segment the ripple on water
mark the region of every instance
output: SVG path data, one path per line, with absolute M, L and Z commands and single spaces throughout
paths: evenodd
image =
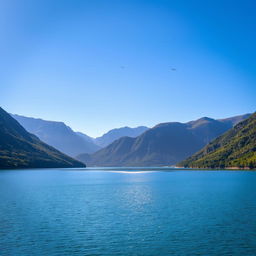
M 256 255 L 256 182 L 256 172 L 233 172 L 177 171 L 155 168 L 140 170 L 110 168 L 103 170 L 94 169 L 90 171 L 73 170 L 38 170 L 0 171 L 1 184 L 0 189 L 1 196 L 0 205 L 0 255 L 121 255 Z

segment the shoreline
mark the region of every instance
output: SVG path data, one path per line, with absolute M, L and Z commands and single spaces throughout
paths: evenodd
M 256 171 L 256 168 L 252 168 L 246 167 L 242 168 L 238 167 L 231 167 L 215 168 L 210 168 L 194 167 L 174 167 L 178 169 L 193 170 L 217 170 L 215 171 L 219 170 L 217 171 L 222 170 L 239 170 L 246 171 L 244 170 L 249 171 Z

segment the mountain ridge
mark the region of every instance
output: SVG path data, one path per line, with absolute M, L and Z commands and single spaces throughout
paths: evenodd
M 36 135 L 39 139 L 48 144 L 54 147 L 60 151 L 72 157 L 76 156 L 77 154 L 84 153 L 92 153 L 100 149 L 100 147 L 96 145 L 92 141 L 86 140 L 75 132 L 68 126 L 64 122 L 52 121 L 45 120 L 38 118 L 27 117 L 15 114 L 11 115 L 27 130 L 31 133 Z
M 110 130 L 101 136 L 94 139 L 95 143 L 101 147 L 105 147 L 107 146 L 116 140 L 120 138 L 125 136 L 132 137 L 136 137 L 143 133 L 144 132 L 149 129 L 148 127 L 144 126 L 140 126 L 132 128 L 133 127 L 123 126 L 125 127 L 115 128 Z
M 179 163 L 178 166 L 188 167 L 193 168 L 256 168 L 256 112 L 248 118 L 236 124 L 233 128 L 217 138 L 211 142 L 198 152 L 192 156 L 185 160 Z
M 86 165 L 64 154 L 52 147 L 40 141 L 38 137 L 28 132 L 13 118 L 4 110 L 0 106 L 0 168 L 3 169 L 30 168 L 56 168 L 79 167 L 84 167 Z
M 221 121 L 209 118 L 203 118 L 185 123 L 173 122 L 161 123 L 146 131 L 137 137 L 133 138 L 127 137 L 123 137 L 115 141 L 106 147 L 90 155 L 77 155 L 77 159 L 84 162 L 86 158 L 88 166 L 162 166 L 175 164 L 195 153 L 212 140 L 232 127 L 233 124 L 237 116 L 228 119 L 230 120 L 222 119 Z M 239 116 L 239 118 L 246 118 L 248 114 Z

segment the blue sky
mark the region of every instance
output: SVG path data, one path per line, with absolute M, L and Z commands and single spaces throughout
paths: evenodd
M 0 101 L 3 108 L 12 113 L 52 120 L 63 121 L 74 129 L 92 136 L 97 136 L 114 127 L 143 125 L 152 126 L 160 122 L 173 121 L 184 122 L 204 116 L 221 118 L 255 111 L 256 79 L 256 19 L 255 15 L 256 1 L 223 1 L 187 0 L 171 1 L 155 0 L 117 1 L 107 0 L 103 1 L 55 0 L 6 0 L 0 2 L 0 73 Z

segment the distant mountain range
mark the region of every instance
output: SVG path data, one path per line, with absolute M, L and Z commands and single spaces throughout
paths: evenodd
M 107 146 L 116 140 L 120 138 L 125 136 L 132 137 L 136 137 L 140 135 L 144 132 L 150 128 L 144 126 L 140 126 L 135 128 L 131 128 L 126 126 L 127 127 L 124 127 L 113 129 L 109 131 L 102 136 L 95 139 L 94 138 L 94 142 L 102 148 Z
M 29 132 L 37 136 L 27 133 L 34 138 L 33 145 L 40 143 L 44 146 L 49 158 L 56 156 L 59 153 L 58 158 L 67 162 L 66 166 L 74 164 L 82 165 L 60 152 L 76 158 L 89 166 L 157 166 L 174 165 L 191 156 L 203 148 L 213 140 L 229 130 L 238 123 L 248 118 L 251 114 L 247 114 L 229 118 L 216 120 L 211 118 L 206 117 L 186 123 L 171 122 L 159 124 L 150 129 L 144 126 L 140 126 L 135 128 L 124 127 L 111 130 L 102 136 L 97 138 L 93 138 L 80 132 L 75 132 L 69 127 L 62 122 L 49 121 L 16 115 L 11 115 Z M 207 149 L 203 149 L 204 155 L 200 152 L 192 158 L 189 158 L 188 162 L 181 162 L 187 166 L 194 166 L 195 160 L 198 167 L 206 165 L 204 160 L 199 160 L 200 157 L 206 158 L 205 151 L 210 151 L 209 146 Z M 27 152 L 23 155 L 27 157 L 31 156 L 30 161 L 34 160 L 31 153 Z M 47 161 L 53 165 L 54 159 Z M 6 131 L 12 127 L 9 125 L 5 130 Z M 221 162 L 221 166 L 229 164 Z M 28 163 L 27 165 L 34 166 L 35 164 Z M 2 165 L 4 164 L 2 155 L 0 155 L 2 159 Z M 210 166 L 215 166 L 211 161 Z M 53 148 L 45 144 L 46 143 L 54 147 Z M 41 167 L 47 167 L 46 163 Z M 1 109 L 2 113 L 7 113 Z M 36 159 L 35 163 L 40 163 Z M 242 165 L 241 160 L 238 164 Z M 63 168 L 66 165 L 62 163 Z M 11 159 L 10 153 L 8 158 Z M 39 148 L 36 146 L 34 150 Z M 34 152 L 32 148 L 30 152 Z M 19 161 L 19 166 L 22 166 Z
M 186 123 L 173 122 L 160 124 L 152 128 L 147 130 L 136 138 L 128 137 L 121 137 L 106 147 L 92 154 L 82 154 L 77 156 L 77 159 L 84 162 L 89 166 L 156 166 L 173 165 L 190 156 L 202 148 L 213 139 L 230 129 L 238 122 L 247 118 L 249 114 L 238 116 L 226 119 L 217 120 L 206 117 Z
M 232 129 L 228 131 L 224 134 L 214 140 L 196 154 L 184 161 L 177 165 L 181 166 L 196 168 L 229 168 L 233 167 L 242 168 L 256 168 L 256 112 L 247 119 L 239 123 Z
M 12 117 L 16 119 L 27 131 L 34 134 L 38 137 L 44 142 L 54 147 L 64 153 L 72 157 L 76 156 L 83 153 L 93 153 L 106 146 L 110 144 L 117 139 L 124 136 L 136 137 L 148 129 L 147 127 L 142 126 L 134 128 L 126 127 L 118 128 L 111 130 L 102 136 L 97 138 L 93 138 L 83 133 L 79 132 L 75 132 L 69 127 L 62 122 L 48 121 L 41 119 L 29 117 L 13 114 Z
M 0 169 L 19 168 L 46 168 L 50 167 L 54 168 L 75 167 L 84 167 L 84 164 L 62 153 L 50 146 L 46 144 L 41 141 L 34 135 L 29 133 L 13 118 L 6 112 L 0 107 Z
M 41 140 L 46 143 L 54 147 L 64 153 L 68 155 L 73 157 L 79 154 L 84 153 L 93 153 L 101 148 L 92 141 L 94 140 L 90 140 L 90 137 L 86 138 L 86 135 L 74 132 L 73 130 L 62 122 L 49 121 L 28 117 L 17 115 L 12 115 L 26 130 L 35 135 Z

